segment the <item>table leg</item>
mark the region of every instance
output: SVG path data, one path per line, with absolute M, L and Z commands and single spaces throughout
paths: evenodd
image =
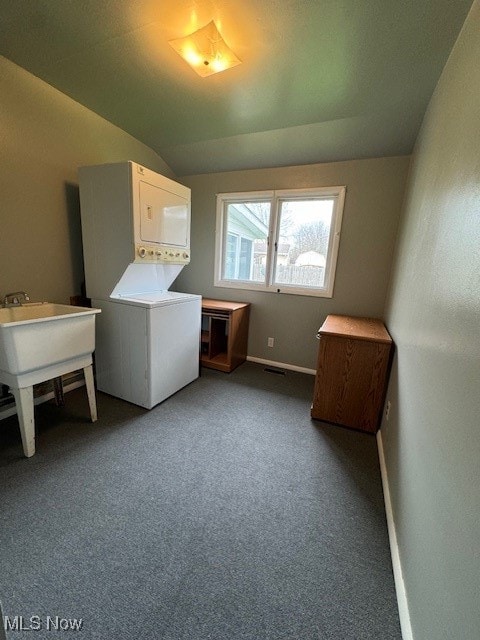
M 95 392 L 93 373 L 92 365 L 83 368 L 84 372 L 85 380 L 92 422 L 95 422 L 97 419 L 97 412 Z
M 21 388 L 11 388 L 10 390 L 14 396 L 15 400 L 19 423 L 23 447 L 24 453 L 26 457 L 30 457 L 34 455 L 35 451 L 35 433 L 34 414 L 33 391 L 33 386 Z

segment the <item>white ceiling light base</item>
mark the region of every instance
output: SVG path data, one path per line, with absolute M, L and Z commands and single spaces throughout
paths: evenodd
M 213 21 L 211 21 L 204 27 L 185 37 L 169 41 L 169 43 L 172 47 L 194 70 L 200 77 L 205 77 L 233 67 L 241 63 L 241 61 L 231 50 L 226 44 Z

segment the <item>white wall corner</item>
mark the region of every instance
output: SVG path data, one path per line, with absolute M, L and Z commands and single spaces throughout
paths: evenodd
M 402 636 L 403 640 L 414 640 L 411 624 L 407 598 L 397 540 L 395 522 L 393 516 L 386 463 L 381 430 L 377 431 L 377 443 L 383 490 L 390 547 L 399 614 Z

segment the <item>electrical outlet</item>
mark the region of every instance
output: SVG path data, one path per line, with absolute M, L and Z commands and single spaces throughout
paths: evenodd
M 270 347 L 274 347 L 274 339 L 273 337 L 269 337 L 267 341 L 267 346 Z
M 389 419 L 390 412 L 391 408 L 391 403 L 388 399 L 385 406 L 385 418 L 387 422 Z

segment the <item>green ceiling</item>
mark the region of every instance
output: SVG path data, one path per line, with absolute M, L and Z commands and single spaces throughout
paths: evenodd
M 155 0 L 0 0 L 0 53 L 155 149 L 179 176 L 192 173 L 297 164 L 410 153 L 428 101 L 473 0 Z M 228 43 L 244 63 L 207 79 L 198 77 L 168 45 L 168 40 L 179 37 L 214 18 Z

